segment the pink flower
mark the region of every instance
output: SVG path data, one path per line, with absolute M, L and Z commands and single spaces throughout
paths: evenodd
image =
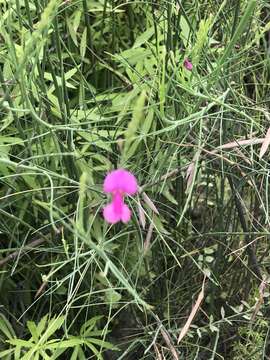
M 192 61 L 191 63 L 188 58 L 186 58 L 183 63 L 184 66 L 187 70 L 192 71 L 193 67 Z
M 122 222 L 126 223 L 130 220 L 131 216 L 131 212 L 127 205 L 124 202 L 124 197 L 126 194 L 133 195 L 137 192 L 138 188 L 137 181 L 134 175 L 128 171 L 123 169 L 118 169 L 108 173 L 104 181 L 103 188 L 105 193 L 112 193 L 112 202 L 106 206 L 103 210 L 103 215 L 105 219 L 108 223 L 114 224 L 121 220 Z

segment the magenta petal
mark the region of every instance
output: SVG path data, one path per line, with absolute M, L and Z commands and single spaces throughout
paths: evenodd
M 127 194 L 132 195 L 136 193 L 138 188 L 137 181 L 134 175 L 130 172 L 124 169 L 117 169 L 107 174 L 106 179 L 105 177 L 103 188 L 105 193 L 111 193 L 117 191 L 119 191 Z
M 106 206 L 103 210 L 103 215 L 105 219 L 108 223 L 114 224 L 121 220 L 126 223 L 130 220 L 131 216 L 131 212 L 127 205 L 124 202 L 124 195 L 134 195 L 138 190 L 137 180 L 134 175 L 130 172 L 124 169 L 118 169 L 109 173 L 105 178 L 103 186 L 103 190 L 107 193 L 111 193 L 112 197 L 112 202 Z
M 131 216 L 131 212 L 127 205 L 125 204 L 124 203 L 122 210 L 121 218 L 122 222 L 126 223 L 130 220 Z
M 114 224 L 121 220 L 121 213 L 118 213 L 116 212 L 112 203 L 111 203 L 104 207 L 103 212 L 104 219 L 109 223 Z
M 184 63 L 184 66 L 187 70 L 192 71 L 193 67 L 192 61 L 191 63 L 189 60 L 190 59 L 185 59 L 183 65 Z

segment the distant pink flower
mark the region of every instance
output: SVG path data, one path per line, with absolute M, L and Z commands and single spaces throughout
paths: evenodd
M 193 67 L 192 61 L 191 63 L 188 58 L 186 58 L 183 63 L 184 66 L 187 70 L 192 71 Z
M 137 181 L 134 175 L 128 171 L 123 169 L 117 169 L 107 174 L 103 185 L 103 189 L 105 193 L 112 193 L 112 202 L 106 206 L 103 210 L 103 215 L 106 221 L 112 224 L 116 223 L 120 221 L 126 223 L 130 220 L 131 216 L 131 212 L 127 205 L 124 202 L 124 195 L 133 195 L 137 192 L 138 188 Z

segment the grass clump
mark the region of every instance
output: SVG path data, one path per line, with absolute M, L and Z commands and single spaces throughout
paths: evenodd
M 2 0 L 0 4 L 0 75 L 1 94 L 0 130 L 0 268 L 1 274 L 0 359 L 162 359 L 257 359 L 268 354 L 268 333 L 266 324 L 269 314 L 268 294 L 269 274 L 269 41 L 269 4 L 265 1 L 191 1 L 134 2 L 110 1 Z M 104 221 L 101 211 L 107 202 L 102 186 L 106 173 L 121 166 L 135 174 L 140 186 L 137 195 L 126 199 L 133 215 L 130 222 L 111 226 Z M 192 70 L 184 65 L 187 60 L 192 63 Z

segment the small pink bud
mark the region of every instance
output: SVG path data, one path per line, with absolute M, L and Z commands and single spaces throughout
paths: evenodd
M 130 220 L 131 216 L 131 212 L 127 205 L 124 202 L 124 197 L 126 194 L 133 195 L 137 192 L 138 188 L 137 181 L 134 175 L 130 172 L 126 170 L 122 169 L 118 169 L 108 173 L 104 181 L 103 188 L 105 193 L 112 193 L 112 202 L 105 206 L 103 210 L 103 214 L 104 218 L 107 222 L 112 224 L 116 223 L 120 221 L 126 223 Z
M 183 63 L 184 66 L 187 70 L 192 71 L 193 67 L 192 61 L 191 63 L 188 58 L 186 58 Z

